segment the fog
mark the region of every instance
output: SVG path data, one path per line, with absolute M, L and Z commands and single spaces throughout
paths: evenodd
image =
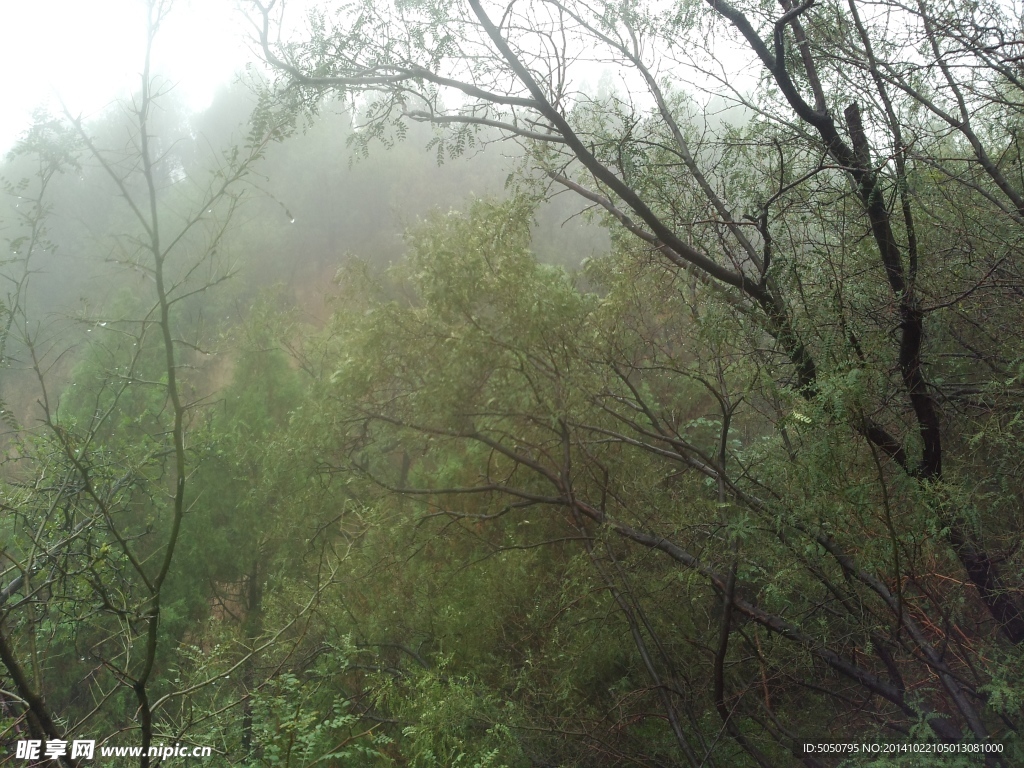
M 308 6 L 282 0 L 112 2 L 97 5 L 43 2 L 7 10 L 0 45 L 7 72 L 0 181 L 0 761 L 75 767 L 97 758 L 149 768 L 153 757 L 211 757 L 209 765 L 548 768 L 840 766 L 862 753 L 879 765 L 945 754 L 957 764 L 1024 765 L 1024 548 L 1024 337 L 1019 332 L 1024 284 L 1024 91 L 1020 10 L 1004 3 L 629 2 L 357 0 Z
M 256 296 L 268 290 L 315 326 L 330 314 L 336 272 L 351 261 L 362 261 L 379 273 L 405 258 L 405 233 L 433 210 L 458 210 L 477 198 L 506 196 L 509 174 L 522 163 L 522 149 L 484 130 L 461 157 L 441 156 L 428 148 L 435 133 L 429 126 L 414 124 L 406 137 L 389 148 L 377 143 L 365 156 L 353 150 L 354 120 L 345 105 L 330 104 L 314 119 L 303 119 L 286 141 L 271 143 L 246 180 L 217 255 L 218 285 L 193 302 L 197 333 L 220 355 L 220 364 L 231 364 L 231 347 L 210 343 L 246 320 L 247 308 Z M 31 276 L 22 307 L 49 351 L 53 384 L 59 389 L 99 321 L 115 310 L 144 315 L 144 307 L 126 305 L 126 298 L 147 294 L 151 284 L 145 259 L 128 252 L 123 239 L 133 228 L 120 191 L 101 165 L 81 154 L 47 185 L 46 244 L 33 254 Z M 209 181 L 232 151 L 246 142 L 263 77 L 243 72 L 232 85 L 221 85 L 204 109 L 193 110 L 184 92 L 173 90 L 161 97 L 149 127 L 160 158 L 154 169 L 170 215 Z M 579 198 L 563 194 L 541 205 L 536 212 L 536 252 L 539 259 L 571 269 L 608 248 L 607 233 L 583 215 Z M 10 232 L 17 232 L 38 178 L 38 159 L 23 141 L 9 154 L 0 172 L 9 187 L 3 201 Z M 82 122 L 85 135 L 118 162 L 132 163 L 123 101 Z M 5 372 L 0 394 L 21 419 L 30 419 L 38 396 L 25 360 Z
M 129 97 L 138 87 L 145 53 L 146 3 L 139 0 L 105 0 L 101 3 L 83 3 L 72 0 L 42 0 L 30 3 L 4 3 L 0 28 L 0 65 L 5 73 L 0 93 L 6 106 L 0 113 L 0 151 L 7 151 L 31 122 L 35 109 L 59 110 L 63 103 L 74 114 L 95 118 L 121 98 Z M 172 85 L 178 97 L 192 110 L 208 107 L 218 89 L 231 82 L 252 58 L 249 42 L 251 31 L 238 5 L 228 0 L 200 1 L 176 2 L 161 27 L 154 55 L 154 71 Z

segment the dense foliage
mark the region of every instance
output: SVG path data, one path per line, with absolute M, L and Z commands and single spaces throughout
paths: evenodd
M 1000 4 L 820 2 L 636 4 L 537 0 L 504 8 L 465 3 L 355 3 L 311 15 L 308 41 L 277 43 L 278 6 L 254 4 L 264 55 L 281 79 L 262 88 L 241 141 L 209 159 L 189 139 L 201 124 L 225 135 L 215 109 L 189 126 L 145 73 L 140 95 L 107 123 L 42 117 L 8 161 L 9 238 L 0 342 L 4 426 L 0 686 L 5 741 L 94 737 L 109 745 L 209 745 L 229 765 L 474 766 L 837 766 L 843 756 L 803 754 L 804 742 L 960 745 L 944 758 L 903 753 L 853 757 L 855 765 L 1013 765 L 1023 761 L 1024 658 L 1022 241 L 1024 180 L 1017 135 L 1024 109 L 1019 13 Z M 387 200 L 380 179 L 409 179 L 410 134 L 445 162 L 508 138 L 518 144 L 503 198 L 465 199 L 461 210 L 435 210 L 406 233 L 404 260 L 384 269 L 394 245 L 384 224 L 369 228 L 356 199 Z M 115 287 L 72 312 L 59 302 L 70 290 L 36 268 L 68 245 L 115 263 L 104 276 Z M 313 291 L 230 287 L 229 276 L 283 258 L 314 284 L 336 270 L 329 312 L 294 302 Z M 555 192 L 580 199 L 612 235 L 603 254 L 554 234 L 536 223 Z M 318 131 L 339 134 L 360 157 L 385 147 L 383 171 L 344 170 L 335 155 L 305 165 Z M 292 234 L 294 198 L 315 209 L 347 173 L 339 219 Z M 266 167 L 294 174 L 248 210 L 245 202 Z M 425 174 L 389 198 L 409 207 L 431 196 Z M 584 88 L 596 61 L 622 78 Z M 74 223 L 85 211 L 96 223 L 87 242 Z M 151 46 L 166 8 L 151 5 Z M 449 168 L 445 196 L 469 179 Z M 319 116 L 327 104 L 346 104 L 346 115 Z

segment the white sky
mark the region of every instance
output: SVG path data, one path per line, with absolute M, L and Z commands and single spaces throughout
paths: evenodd
M 144 53 L 146 0 L 0 0 L 0 157 L 31 124 L 33 110 L 42 105 L 58 112 L 61 98 L 75 115 L 96 116 L 117 99 L 138 90 Z M 215 93 L 253 58 L 250 49 L 253 27 L 241 10 L 245 0 L 176 0 L 155 43 L 154 69 L 175 84 L 187 107 L 198 111 L 209 105 Z M 304 26 L 305 11 L 315 0 L 289 0 L 286 25 L 296 30 Z M 595 83 L 603 67 L 593 66 L 590 73 Z M 731 64 L 741 64 L 744 56 Z M 760 71 L 755 67 L 748 77 Z
M 33 110 L 42 105 L 58 110 L 58 95 L 75 114 L 96 115 L 117 98 L 131 93 L 139 87 L 144 54 L 146 13 L 144 0 L 0 0 L 0 153 L 4 153 L 30 124 Z M 246 42 L 252 28 L 240 13 L 236 0 L 177 0 L 157 39 L 153 62 L 159 72 L 173 81 L 189 108 L 201 109 L 208 105 L 217 89 L 228 82 L 251 56 Z

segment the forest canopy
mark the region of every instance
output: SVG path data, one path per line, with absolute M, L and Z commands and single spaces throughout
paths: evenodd
M 1020 762 L 1024 666 L 1023 240 L 1024 224 L 1022 17 L 1010 4 L 935 2 L 679 2 L 323 3 L 298 27 L 283 2 L 251 2 L 248 13 L 268 72 L 194 119 L 175 112 L 168 89 L 144 67 L 140 93 L 103 121 L 41 116 L 7 161 L 3 321 L 3 581 L 0 585 L 0 693 L 7 745 L 87 737 L 109 745 L 201 744 L 227 765 L 538 766 L 1013 765 Z M 74 288 L 36 267 L 68 249 L 94 259 L 111 289 L 72 309 Z M 805 744 L 911 745 L 890 754 L 815 754 Z M 170 7 L 150 4 L 150 46 Z M 328 304 L 309 303 L 329 281 Z

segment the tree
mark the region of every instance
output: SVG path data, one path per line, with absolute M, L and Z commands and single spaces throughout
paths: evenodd
M 225 235 L 246 188 L 246 179 L 280 126 L 265 123 L 254 128 L 245 145 L 226 152 L 211 171 L 181 157 L 182 147 L 157 128 L 166 90 L 150 72 L 151 52 L 170 5 L 155 1 L 148 5 L 147 45 L 139 92 L 121 107 L 115 131 L 102 131 L 72 115 L 38 122 L 18 148 L 20 155 L 39 157 L 39 172 L 19 188 L 35 190 L 24 223 L 27 235 L 12 242 L 13 300 L 6 309 L 4 341 L 16 341 L 17 365 L 35 373 L 39 395 L 38 428 L 21 426 L 8 419 L 13 450 L 5 456 L 3 495 L 6 537 L 0 642 L 6 704 L 16 732 L 49 741 L 98 734 L 102 742 L 128 730 L 141 750 L 140 765 L 148 766 L 153 739 L 181 737 L 173 718 L 160 713 L 180 694 L 168 674 L 167 593 L 186 515 L 195 500 L 189 484 L 195 469 L 187 433 L 196 426 L 198 398 L 182 372 L 202 352 L 203 328 L 188 317 L 198 298 L 229 276 L 233 265 L 223 257 Z M 58 364 L 67 354 L 67 329 L 40 321 L 27 307 L 34 251 L 47 248 L 48 188 L 58 171 L 87 167 L 99 190 L 121 204 L 112 217 L 124 228 L 103 234 L 114 260 L 142 275 L 145 291 L 78 318 L 79 334 L 92 341 L 72 375 L 68 393 L 61 398 Z M 69 766 L 80 763 L 68 750 L 60 759 Z
M 264 57 L 282 73 L 284 98 L 312 109 L 327 94 L 342 94 L 361 109 L 363 139 L 385 138 L 411 120 L 435 124 L 441 144 L 457 153 L 476 128 L 497 129 L 529 146 L 534 166 L 555 186 L 577 192 L 620 228 L 618 272 L 638 278 L 637 303 L 622 321 L 636 335 L 589 357 L 563 339 L 540 346 L 564 349 L 569 368 L 546 367 L 520 348 L 535 342 L 496 334 L 486 323 L 524 308 L 480 305 L 489 272 L 477 263 L 457 286 L 442 271 L 428 271 L 419 293 L 458 349 L 481 327 L 489 331 L 489 352 L 460 357 L 437 351 L 445 377 L 431 383 L 398 366 L 366 375 L 386 382 L 384 399 L 351 395 L 364 424 L 393 425 L 412 446 L 414 433 L 459 444 L 481 480 L 413 488 L 371 471 L 387 487 L 440 499 L 471 492 L 511 496 L 510 508 L 540 504 L 558 511 L 588 540 L 610 534 L 660 555 L 716 594 L 719 627 L 706 673 L 714 682 L 707 704 L 751 762 L 770 765 L 770 743 L 794 747 L 796 721 L 778 722 L 769 700 L 752 702 L 753 680 L 793 671 L 763 655 L 764 643 L 789 645 L 814 671 L 789 683 L 820 693 L 851 733 L 862 729 L 861 708 L 870 702 L 877 727 L 918 735 L 921 722 L 938 741 L 1010 739 L 1016 720 L 1005 706 L 1010 667 L 981 657 L 1014 659 L 1024 638 L 1017 534 L 1021 523 L 1018 438 L 1022 349 L 1010 331 L 1020 311 L 1021 188 L 1017 132 L 1021 102 L 1015 19 L 997 5 L 819 3 L 676 6 L 543 0 L 499 8 L 470 0 L 453 5 L 357 3 L 312 16 L 309 42 L 275 43 L 276 4 L 255 4 Z M 707 478 L 703 499 L 722 511 L 706 538 L 690 540 L 670 501 L 601 482 L 608 464 L 591 444 L 595 435 L 624 452 L 644 452 L 665 484 L 682 471 Z M 679 721 L 678 656 L 647 666 L 682 756 L 698 766 L 702 729 Z M 625 577 L 596 561 L 644 659 L 666 644 Z M 452 270 L 504 243 L 504 222 L 491 216 L 455 238 L 462 252 L 431 242 Z M 543 395 L 534 376 L 567 378 L 596 358 L 604 373 L 577 390 L 610 424 L 577 413 L 558 385 Z M 629 94 L 586 95 L 573 73 L 588 60 L 620 72 Z M 536 403 L 492 409 L 484 399 L 520 353 L 520 376 L 506 389 L 534 388 Z M 718 55 L 735 43 L 762 69 L 756 95 L 750 97 Z M 743 109 L 738 124 L 697 109 L 701 90 Z M 740 643 L 755 663 L 733 694 L 726 671 Z M 422 391 L 447 420 L 410 412 Z M 414 459 L 433 463 L 434 444 L 422 444 Z M 531 297 L 558 324 L 555 305 Z M 502 420 L 507 412 L 527 420 L 513 428 Z M 528 325 L 543 337 L 543 313 Z M 394 334 L 410 327 L 393 317 Z

